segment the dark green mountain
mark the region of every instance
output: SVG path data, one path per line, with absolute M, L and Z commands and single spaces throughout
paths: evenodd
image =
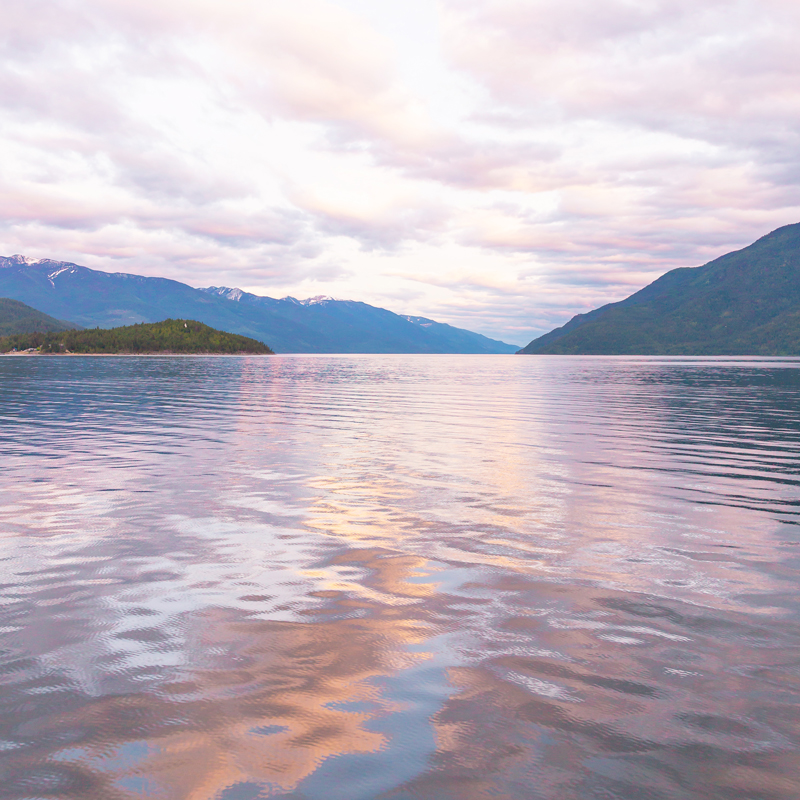
M 575 317 L 564 326 L 534 340 L 519 352 L 525 354 L 755 355 L 800 355 L 800 223 L 777 229 L 744 249 L 727 254 L 701 267 L 675 269 L 624 300 Z
M 273 354 L 269 347 L 258 341 L 239 335 L 216 330 L 197 321 L 168 319 L 157 323 L 144 323 L 111 329 L 73 330 L 58 332 L 20 334 L 15 336 L 0 337 L 0 352 L 19 351 L 34 349 L 47 354 L 75 353 L 82 354 L 141 354 L 164 353 L 187 354 Z
M 70 319 L 83 326 L 107 328 L 141 322 L 154 322 L 168 318 L 195 319 L 213 327 L 266 342 L 278 352 L 291 353 L 513 353 L 518 348 L 472 332 L 437 323 L 429 325 L 365 303 L 319 298 L 304 301 L 263 297 L 224 287 L 197 289 L 173 280 L 120 273 L 106 273 L 70 263 L 46 259 L 34 260 L 18 255 L 0 258 L 0 296 L 12 297 L 56 317 Z
M 28 333 L 39 331 L 61 331 L 78 328 L 75 324 L 49 316 L 19 301 L 8 298 L 0 297 L 0 336 Z

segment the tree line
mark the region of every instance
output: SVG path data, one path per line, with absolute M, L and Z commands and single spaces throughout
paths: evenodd
M 158 353 L 193 354 L 272 354 L 272 350 L 263 343 L 251 338 L 214 329 L 197 321 L 168 319 L 158 323 L 144 323 L 109 329 L 72 330 L 56 332 L 22 334 L 0 337 L 0 352 L 33 350 L 48 354 L 135 354 Z

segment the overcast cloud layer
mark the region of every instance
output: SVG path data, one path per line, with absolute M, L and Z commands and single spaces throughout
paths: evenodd
M 793 0 L 342 0 L 7 0 L 3 3 L 0 152 L 0 253 L 70 260 L 100 269 L 171 277 L 196 286 L 228 285 L 271 296 L 328 294 L 446 321 L 520 344 L 582 311 L 625 296 L 674 266 L 696 266 L 800 217 L 800 4 Z

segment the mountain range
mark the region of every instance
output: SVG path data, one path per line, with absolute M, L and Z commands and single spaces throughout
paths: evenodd
M 726 254 L 700 267 L 674 269 L 626 299 L 574 317 L 566 324 L 534 340 L 519 352 L 523 354 L 668 355 L 800 355 L 800 223 L 779 228 L 740 250 Z
M 291 353 L 514 353 L 518 347 L 462 329 L 421 317 L 404 316 L 360 302 L 320 297 L 299 301 L 293 298 L 273 299 L 226 287 L 195 288 L 171 279 L 99 271 L 72 263 L 47 259 L 36 260 L 15 255 L 0 258 L 0 296 L 18 300 L 48 315 L 72 321 L 76 326 L 110 328 L 144 322 L 156 322 L 168 318 L 196 320 L 217 329 L 250 337 L 266 343 L 276 352 Z

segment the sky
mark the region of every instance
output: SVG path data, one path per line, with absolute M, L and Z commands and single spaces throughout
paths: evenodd
M 584 311 L 627 296 L 671 268 L 703 264 L 800 217 L 800 4 L 795 0 L 204 0 L 4 0 L 0 28 L 0 252 L 76 262 L 96 269 L 169 277 L 196 286 L 230 286 L 273 297 L 330 295 L 433 318 L 521 345 Z

